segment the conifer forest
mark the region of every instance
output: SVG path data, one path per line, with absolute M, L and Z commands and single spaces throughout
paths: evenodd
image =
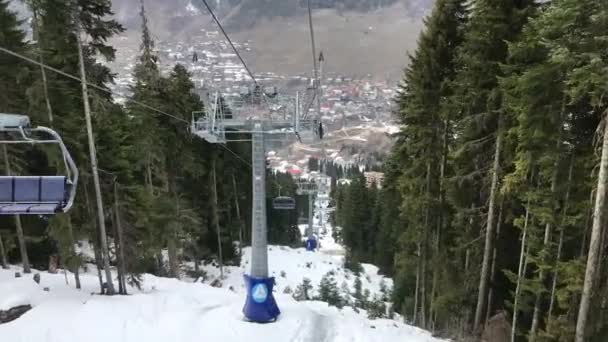
M 608 0 L 436 0 L 423 22 L 416 49 L 403 56 L 403 73 L 391 106 L 400 131 L 392 135 L 393 146 L 375 161 L 344 165 L 322 156 L 310 157 L 304 168 L 331 177 L 330 197 L 336 208 L 328 218 L 336 242 L 345 246 L 344 267 L 357 275 L 360 301 L 362 264 L 375 264 L 382 275 L 394 279 L 386 301 L 365 304 L 369 316 L 386 317 L 398 314 L 401 320 L 452 341 L 504 341 L 487 336 L 488 326 L 500 318 L 510 342 L 608 342 L 608 52 Z M 106 64 L 114 60 L 117 49 L 109 43 L 126 29 L 113 17 L 111 0 L 21 0 L 32 18 L 23 21 L 9 6 L 10 0 L 0 0 L 0 113 L 27 114 L 33 123 L 59 131 L 80 172 L 75 204 L 69 213 L 49 216 L 0 214 L 0 259 L 3 268 L 19 264 L 25 274 L 49 268 L 49 260 L 55 260 L 80 288 L 80 274 L 87 263 L 79 252 L 80 241 L 91 242 L 101 295 L 125 294 L 141 286 L 146 274 L 170 278 L 201 277 L 204 263 L 239 267 L 243 251 L 252 242 L 252 147 L 246 135 L 225 144 L 212 144 L 190 134 L 192 113 L 206 110 L 187 67 L 179 64 L 164 73 L 142 0 L 138 33 L 141 38 L 128 96 L 119 102 L 110 88 L 116 75 Z M 310 210 L 307 197 L 298 196 L 297 177 L 266 168 L 267 243 L 301 249 L 304 236 L 298 228 L 298 219 Z M 45 146 L 0 144 L 0 175 L 60 174 L 65 172 L 61 151 Z M 316 299 L 340 308 L 348 305 L 333 277 L 325 276 Z M 273 211 L 272 200 L 279 196 L 295 197 L 297 211 Z M 314 286 L 307 281 L 296 291 L 298 300 L 311 300 Z M 363 8 L 392 5 L 395 1 L 357 2 L 350 7 Z M 367 184 L 365 171 L 383 172 L 382 184 Z M 184 262 L 194 263 L 186 275 L 179 267 Z M 92 125 L 93 141 L 88 140 L 87 125 Z

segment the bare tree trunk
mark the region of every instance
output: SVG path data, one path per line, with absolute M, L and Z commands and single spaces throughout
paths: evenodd
M 232 178 L 233 188 L 235 201 L 235 205 L 237 217 L 237 219 L 239 226 L 239 260 L 243 259 L 242 258 L 243 238 L 243 222 L 241 218 L 238 196 L 238 195 L 235 178 L 235 176 L 233 173 Z
M 576 327 L 575 342 L 584 342 L 585 338 L 585 333 L 595 279 L 599 260 L 600 242 L 603 221 L 606 210 L 606 187 L 608 180 L 608 123 L 604 118 L 604 129 L 603 138 L 601 159 L 599 171 L 596 196 L 593 217 L 593 222 L 588 255 L 585 273 L 585 277 Z
M 121 247 L 118 238 L 118 232 L 115 206 L 111 210 L 110 208 L 112 226 L 114 229 L 113 233 L 114 233 L 116 237 L 114 243 L 115 249 L 115 253 L 117 264 L 117 268 L 116 266 L 117 271 L 118 293 L 122 295 L 124 291 L 123 283 L 124 275 L 119 256 L 120 251 Z
M 115 247 L 115 255 L 117 266 L 116 268 L 117 270 L 118 293 L 118 294 L 122 295 L 126 293 L 125 282 L 125 275 L 120 256 L 121 251 L 122 247 L 120 244 L 118 236 L 119 236 L 118 226 L 117 219 L 117 213 L 115 208 L 110 209 L 112 224 L 114 229 L 115 239 L 114 243 Z
M 151 158 L 150 153 L 148 153 L 146 167 L 146 183 L 148 192 L 151 196 L 154 193 L 153 188 L 152 174 L 151 165 Z
M 20 215 L 15 215 L 14 217 L 15 221 L 16 229 L 20 251 L 23 267 L 24 273 L 31 273 L 31 270 L 26 246 L 25 237 L 23 231 Z
M 98 241 L 96 241 L 93 245 L 93 249 L 96 267 L 97 269 L 97 273 L 100 285 L 100 294 L 105 294 L 105 288 L 102 273 L 102 259 L 100 251 L 98 245 Z
M 560 233 L 557 252 L 553 274 L 548 315 L 547 321 L 550 322 L 552 318 L 554 306 L 555 298 L 555 294 L 558 274 L 557 271 L 557 267 L 560 260 L 563 246 L 564 238 L 564 228 L 563 224 L 566 218 L 569 205 L 570 189 L 572 180 L 572 176 L 574 164 L 574 157 L 576 153 L 572 152 L 568 176 L 567 187 L 566 192 L 564 198 L 564 203 L 560 223 Z
M 490 263 L 493 244 L 495 220 L 495 212 L 496 202 L 498 195 L 498 176 L 500 165 L 500 157 L 502 146 L 502 131 L 501 133 L 500 122 L 497 131 L 497 135 L 492 173 L 491 189 L 486 230 L 486 237 L 478 293 L 478 297 L 473 328 L 475 333 L 480 333 L 486 300 L 489 277 Z
M 468 272 L 470 263 L 470 249 L 467 247 L 465 251 L 465 261 L 464 268 L 465 272 Z
M 555 210 L 554 199 L 555 197 L 558 179 L 559 164 L 561 159 L 559 155 L 562 143 L 561 130 L 562 125 L 560 120 L 559 130 L 560 132 L 557 141 L 557 146 L 558 156 L 554 163 L 550 190 L 552 198 L 551 204 L 553 212 Z M 530 338 L 533 342 L 536 336 L 540 322 L 540 312 L 543 299 L 543 292 L 539 292 L 536 296 L 532 323 L 530 331 Z M 543 255 L 547 255 L 550 248 L 549 244 L 551 240 L 552 230 L 552 225 L 549 221 L 545 226 L 543 245 Z M 540 268 L 539 275 L 539 280 L 541 285 L 544 285 L 545 279 L 545 275 L 544 268 Z M 562 118 L 564 111 L 562 108 Z M 544 260 L 547 257 L 543 257 Z
M 513 307 L 512 327 L 511 334 L 511 342 L 515 342 L 515 338 L 517 326 L 518 306 L 519 300 L 519 296 L 521 289 L 521 281 L 524 276 L 525 278 L 525 271 L 527 263 L 527 251 L 526 247 L 527 229 L 528 224 L 529 220 L 529 209 L 530 201 L 528 198 L 526 205 L 526 209 L 524 222 L 524 226 L 522 234 L 522 238 L 520 254 L 518 270 L 518 274 Z
M 413 325 L 417 325 L 418 312 L 418 306 L 419 290 L 420 284 L 421 262 L 421 244 L 419 241 L 418 245 L 417 258 L 416 277 L 414 299 L 414 304 L 413 319 L 412 323 Z
M 19 215 L 14 215 L 16 230 L 21 257 L 23 266 L 23 273 L 31 273 L 28 254 L 27 253 L 25 238 L 23 231 L 21 220 Z M 5 169 L 8 175 L 12 175 L 10 163 L 8 155 L 8 151 L 7 147 L 3 143 L 2 147 L 4 156 Z
M 589 229 L 589 225 L 590 221 L 593 217 L 593 212 L 592 208 L 589 208 L 588 212 L 586 214 L 584 226 L 584 231 L 581 243 L 580 253 L 580 257 L 583 258 L 586 254 L 587 237 L 588 235 Z M 592 189 L 590 193 L 590 206 L 594 206 L 595 199 L 596 189 Z
M 465 274 L 467 274 L 466 278 L 468 279 L 468 274 L 470 263 L 470 249 L 468 243 L 467 246 L 465 250 L 465 262 L 464 266 Z M 474 221 L 473 215 L 470 215 L 469 220 L 469 229 L 472 230 Z M 474 208 L 475 204 L 471 202 L 471 210 Z M 468 281 L 465 287 L 467 289 L 469 288 Z
M 67 224 L 71 247 L 70 250 L 77 261 L 72 271 L 73 271 L 75 280 L 76 287 L 77 289 L 81 289 L 81 284 L 79 274 L 80 262 L 80 258 L 77 254 L 75 248 L 75 241 L 74 237 L 72 221 L 71 222 L 71 217 L 68 213 L 67 216 Z
M 433 271 L 431 288 L 429 310 L 429 316 L 427 321 L 429 322 L 431 328 L 430 330 L 434 333 L 434 321 L 433 317 L 435 312 L 434 308 L 433 310 L 436 294 L 437 286 L 439 275 L 438 267 L 439 263 L 439 243 L 440 233 L 438 228 L 434 238 L 434 254 L 435 262 L 433 266 Z
M 114 206 L 114 210 L 116 227 L 116 231 L 118 243 L 117 254 L 118 267 L 119 277 L 119 286 L 123 290 L 119 290 L 120 294 L 125 295 L 127 294 L 126 281 L 126 270 L 124 252 L 124 236 L 122 224 L 120 216 L 120 207 L 117 182 L 115 180 L 114 185 L 114 199 L 115 201 Z
M 485 321 L 488 322 L 490 318 L 492 310 L 493 301 L 494 285 L 496 273 L 496 269 L 497 249 L 495 245 L 493 248 L 493 253 L 491 270 L 490 281 L 490 285 L 489 289 Z M 501 226 L 502 224 L 503 204 L 501 200 L 498 218 L 496 232 L 496 241 L 498 241 L 500 237 Z
M 101 272 L 102 266 L 101 256 L 99 252 L 99 231 L 96 227 L 96 222 L 97 222 L 94 218 L 92 221 L 92 225 L 94 229 L 95 237 L 93 241 L 93 249 L 96 267 L 99 281 L 100 285 L 100 293 L 104 294 L 105 290 L 104 289 L 104 285 L 102 274 Z M 88 187 L 87 188 L 87 183 L 84 178 L 82 182 L 84 188 L 85 202 L 86 207 L 87 211 L 89 217 L 93 217 L 93 210 L 90 203 Z
M 0 234 L 0 260 L 2 268 L 3 269 L 7 269 L 9 268 L 7 260 L 6 253 L 2 239 L 2 237 Z
M 445 219 L 444 218 L 444 208 L 445 204 L 444 185 L 445 171 L 447 163 L 448 142 L 449 124 L 449 118 L 444 119 L 444 128 L 442 144 L 442 151 L 440 169 L 438 194 L 439 204 L 439 213 L 434 248 L 434 257 L 436 261 L 433 270 L 430 311 L 429 317 L 429 321 L 432 321 L 434 326 L 434 321 L 432 318 L 437 313 L 433 309 L 436 296 L 437 286 L 439 275 L 439 264 L 441 240 L 441 236 Z
M 40 70 L 42 79 L 43 87 L 43 92 L 48 116 L 49 124 L 52 128 L 53 124 L 53 112 L 48 91 L 48 84 L 46 72 L 45 68 L 43 67 L 44 61 L 42 54 L 42 50 L 40 47 L 40 39 L 39 35 L 36 39 L 37 41 L 36 45 L 37 49 L 38 61 L 40 64 Z M 33 14 L 33 23 L 34 29 L 37 35 L 39 32 L 39 22 L 38 11 L 33 4 L 29 4 Z
M 168 246 L 169 268 L 170 276 L 176 278 L 180 279 L 179 269 L 179 265 L 177 247 L 176 235 L 177 231 L 177 227 L 174 225 L 172 225 L 169 238 L 168 239 Z M 179 206 L 179 199 L 176 193 L 176 207 L 177 211 L 176 215 L 178 215 L 178 221 L 179 219 L 179 213 L 180 209 Z
M 77 46 L 80 68 L 81 83 L 87 133 L 90 156 L 90 160 L 95 190 L 97 211 L 99 224 L 101 249 L 103 262 L 107 280 L 107 294 L 112 295 L 115 293 L 110 266 L 110 260 L 106 231 L 104 211 L 99 178 L 97 164 L 97 159 L 91 119 L 91 112 L 89 100 L 88 89 L 82 43 L 80 33 L 81 35 L 80 22 L 76 17 L 77 31 Z M 75 14 L 77 18 L 78 13 Z
M 200 268 L 199 263 L 199 259 L 198 261 L 197 256 L 194 256 L 194 270 L 196 274 L 199 274 Z
M 217 184 L 216 179 L 216 159 L 218 155 L 214 154 L 212 160 L 212 181 L 213 185 L 212 194 L 212 201 L 213 205 L 212 216 L 213 224 L 216 229 L 218 248 L 218 260 L 220 268 L 220 279 L 224 280 L 223 265 L 223 256 L 222 249 L 221 232 L 219 223 L 218 204 Z
M 421 253 L 420 295 L 420 303 L 421 313 L 420 317 L 421 321 L 421 327 L 426 328 L 427 324 L 426 318 L 426 313 L 427 307 L 426 302 L 427 292 L 426 288 L 428 256 L 428 242 L 429 236 L 428 229 L 430 218 L 430 208 L 428 205 L 425 209 L 425 216 L 423 230 Z M 426 180 L 426 199 L 430 198 L 431 176 L 431 163 L 427 161 Z
M 421 327 L 426 329 L 426 275 L 427 269 L 426 252 L 425 255 L 422 259 L 421 265 L 420 284 L 420 305 L 421 311 L 420 315 L 421 321 Z M 422 246 L 423 250 L 426 247 Z

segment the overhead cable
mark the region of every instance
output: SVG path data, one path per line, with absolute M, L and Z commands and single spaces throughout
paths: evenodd
M 76 81 L 82 82 L 81 78 L 78 77 L 65 72 L 45 64 L 3 47 L 0 47 L 0 51 L 1 51 L 13 56 L 44 68 Z M 167 116 L 182 122 L 189 123 L 188 121 L 176 116 L 141 102 L 131 99 L 129 101 L 142 107 L 163 115 Z M 122 96 L 122 95 L 109 89 L 100 86 L 89 82 L 86 82 L 87 85 L 100 91 L 113 95 L 118 96 Z
M 221 23 L 211 8 L 206 0 L 201 0 L 204 4 L 209 12 L 221 31 L 228 42 L 244 67 L 255 84 L 258 85 L 257 81 L 253 74 L 236 48 L 231 39 L 223 27 Z

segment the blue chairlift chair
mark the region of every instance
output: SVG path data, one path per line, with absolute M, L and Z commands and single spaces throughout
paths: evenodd
M 0 140 L 0 144 L 57 144 L 61 150 L 66 169 L 66 176 L 20 176 L 6 175 L 0 176 L 0 215 L 51 215 L 69 211 L 74 201 L 78 179 L 78 170 L 72 158 L 58 133 L 47 127 L 40 127 L 30 128 L 29 117 L 22 115 L 0 113 L 0 134 L 4 137 L 10 137 L 10 140 Z M 45 139 L 37 139 L 32 136 L 44 134 L 51 138 Z

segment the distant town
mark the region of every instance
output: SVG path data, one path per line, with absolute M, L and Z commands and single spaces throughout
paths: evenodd
M 397 92 L 397 86 L 386 81 L 373 81 L 369 78 L 357 78 L 328 71 L 322 73 L 322 102 L 320 107 L 321 117 L 326 133 L 326 144 L 313 146 L 298 143 L 277 146 L 269 155 L 271 166 L 281 172 L 300 173 L 310 157 L 330 159 L 339 164 L 357 164 L 366 165 L 374 158 L 368 154 L 382 155 L 388 153 L 392 139 L 386 138 L 400 130 L 393 116 L 394 98 Z M 168 73 L 177 63 L 185 65 L 192 75 L 198 93 L 206 102 L 211 94 L 219 92 L 229 100 L 240 96 L 251 87 L 251 78 L 228 43 L 218 31 L 207 31 L 203 29 L 198 35 L 189 37 L 189 43 L 157 40 L 156 47 L 160 60 L 161 71 Z M 109 65 L 117 74 L 113 90 L 124 96 L 117 101 L 124 101 L 133 82 L 133 74 L 140 45 L 130 42 L 118 50 L 116 60 Z M 280 93 L 295 94 L 296 91 L 304 91 L 312 82 L 312 69 L 309 74 L 291 75 L 281 75 L 271 72 L 255 72 L 254 76 L 260 85 L 277 87 Z M 234 42 L 235 47 L 244 54 L 252 50 L 256 42 L 250 41 Z M 118 41 L 127 41 L 128 37 L 118 37 Z M 311 113 L 316 110 L 316 106 L 310 106 Z

